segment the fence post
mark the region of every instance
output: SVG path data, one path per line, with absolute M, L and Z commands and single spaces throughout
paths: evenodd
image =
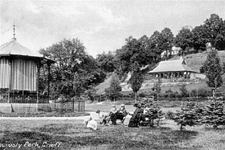
M 78 112 L 85 112 L 85 100 L 79 100 L 78 103 Z

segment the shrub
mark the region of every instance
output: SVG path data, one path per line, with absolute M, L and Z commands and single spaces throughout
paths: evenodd
M 106 89 L 105 90 L 106 94 L 109 98 L 111 100 L 115 100 L 121 96 L 120 92 L 122 91 L 122 87 L 120 86 L 120 82 L 118 77 L 115 73 L 115 76 L 114 74 L 110 82 L 110 87 Z
M 192 89 L 194 90 L 191 90 L 190 95 L 191 97 L 195 97 L 199 94 L 198 93 L 196 89 Z
M 204 97 L 211 96 L 211 91 L 204 89 L 199 89 L 198 92 L 198 96 L 200 97 Z
M 221 102 L 217 101 L 213 101 L 205 107 L 203 115 L 202 123 L 206 124 L 207 125 L 213 126 L 213 128 L 218 128 L 218 126 L 225 125 L 225 113 L 224 104 Z
M 175 115 L 172 111 L 168 111 L 166 114 L 165 118 L 168 119 L 172 119 L 176 116 Z
M 188 97 L 189 95 L 189 93 L 187 89 L 185 84 L 183 84 L 182 86 L 181 84 L 180 91 L 181 93 L 179 94 L 183 97 Z
M 157 122 L 157 127 L 159 124 L 159 122 L 164 115 L 161 109 L 160 108 L 155 102 L 148 98 L 147 98 L 143 100 L 142 99 L 141 105 L 144 106 L 146 107 L 144 108 L 149 108 L 144 110 L 148 110 L 147 111 L 144 116 L 144 117 L 150 119 L 146 121 L 142 121 L 141 124 L 145 124 L 145 125 L 147 124 L 151 126 L 154 126 L 155 119 Z
M 146 97 L 148 95 L 146 93 L 142 92 L 137 95 L 140 97 Z
M 185 126 L 193 126 L 199 124 L 200 122 L 202 110 L 203 109 L 199 107 L 193 103 L 190 102 L 185 105 L 185 106 L 181 108 L 181 111 L 177 111 L 176 113 L 172 114 L 170 114 L 171 119 L 175 121 L 179 126 L 180 124 L 180 130 L 183 130 Z

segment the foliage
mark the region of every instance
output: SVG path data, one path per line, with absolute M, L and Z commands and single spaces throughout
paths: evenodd
M 187 54 L 189 53 L 189 49 L 193 47 L 193 36 L 190 28 L 184 27 L 183 27 L 176 36 L 175 39 L 175 44 L 176 46 L 181 48 L 182 50 L 181 54 L 182 53 L 183 54 Z
M 131 77 L 128 82 L 130 85 L 131 83 L 131 87 L 135 95 L 135 103 L 137 99 L 137 93 L 141 87 L 144 80 L 143 74 L 141 70 L 140 69 L 140 68 L 137 63 L 135 64 L 133 65 L 135 65 Z
M 51 58 L 57 62 L 51 66 L 50 88 L 51 98 L 55 98 L 62 94 L 67 98 L 70 98 L 75 96 L 79 96 L 87 89 L 91 86 L 103 81 L 106 75 L 104 73 L 98 66 L 97 63 L 93 57 L 89 55 L 85 52 L 85 48 L 79 39 L 68 40 L 65 39 L 45 49 L 41 49 L 40 52 L 42 54 L 46 57 Z M 42 74 L 41 78 L 44 79 L 41 81 L 46 81 L 46 75 Z M 42 83 L 46 86 L 45 82 Z
M 172 47 L 173 45 L 174 37 L 172 32 L 171 29 L 167 28 L 165 28 L 161 31 L 160 36 L 160 40 L 158 42 L 158 46 L 161 51 L 165 51 L 164 50 L 166 51 L 166 56 L 165 54 L 164 59 L 166 59 L 166 60 L 170 58 L 171 54 Z
M 117 75 L 115 74 L 114 74 L 110 82 L 110 87 L 105 90 L 106 94 L 109 98 L 109 99 L 114 100 L 116 100 L 119 96 L 120 98 L 120 93 L 122 89 L 122 87 L 120 85 L 120 81 Z
M 189 95 L 189 93 L 187 89 L 185 84 L 183 84 L 182 86 L 181 84 L 180 90 L 181 94 L 180 92 L 181 97 L 188 97 Z
M 213 101 L 207 105 L 204 110 L 203 115 L 202 123 L 213 126 L 213 128 L 218 128 L 218 126 L 225 125 L 225 112 L 224 103 L 219 101 Z
M 140 103 L 140 105 L 144 106 L 147 111 L 143 117 L 148 118 L 148 120 L 142 121 L 141 124 L 146 125 L 154 126 L 154 122 L 156 122 L 153 120 L 157 120 L 157 125 L 159 125 L 160 118 L 161 119 L 162 119 L 164 115 L 164 114 L 156 102 L 155 102 L 150 99 L 146 98 L 147 99 L 143 99 Z M 147 108 L 149 109 L 146 109 Z
M 160 94 L 161 90 L 161 88 L 162 82 L 160 78 L 157 78 L 159 79 L 155 82 L 153 87 L 152 90 L 152 91 L 156 92 L 154 94 L 156 100 L 158 100 L 158 95 Z
M 206 75 L 207 80 L 206 82 L 208 86 L 216 89 L 221 86 L 222 86 L 223 82 L 222 77 L 221 77 L 223 73 L 222 68 L 220 62 L 220 58 L 219 58 L 217 50 L 213 49 L 209 52 L 209 53 L 206 60 L 203 65 L 202 68 L 204 71 Z
M 135 101 L 137 98 L 137 93 L 141 86 L 144 79 L 143 74 L 146 71 L 141 69 L 143 67 L 150 64 L 150 65 L 154 64 L 158 61 L 158 57 L 155 53 L 151 48 L 151 45 L 149 45 L 149 40 L 147 36 L 144 36 L 139 39 L 138 40 L 132 37 L 129 37 L 126 41 L 126 45 L 125 45 L 120 49 L 116 51 L 115 59 L 117 71 L 116 69 L 117 74 L 121 77 L 129 73 L 131 73 L 131 78 L 129 79 L 129 83 L 130 83 L 134 93 L 135 93 Z
M 187 103 L 183 108 L 182 106 L 181 111 L 177 111 L 176 113 L 172 114 L 170 114 L 170 118 L 176 122 L 177 122 L 178 125 L 180 125 L 180 130 L 183 130 L 185 126 L 193 126 L 199 124 L 200 124 L 201 117 L 202 111 L 203 111 L 201 107 L 198 106 L 193 103 Z
M 190 92 L 190 97 L 197 97 L 198 95 L 198 91 L 196 89 L 192 89 Z
M 204 23 L 204 27 L 205 27 L 207 31 L 206 34 L 209 42 L 211 42 L 212 46 L 216 48 L 216 49 L 220 49 L 221 50 L 225 48 L 225 23 L 222 18 L 218 17 L 220 16 L 216 14 L 211 14 L 209 19 L 206 19 Z
M 160 96 L 166 97 L 167 99 L 167 97 L 170 98 L 180 97 L 180 95 L 176 90 L 175 92 L 170 89 L 166 91 L 165 92 L 162 96 L 162 93 Z
M 206 32 L 207 34 L 207 29 L 202 25 L 198 26 L 197 26 L 192 30 L 193 38 L 192 36 L 193 40 L 193 46 L 196 51 L 202 50 L 200 51 L 205 51 L 206 43 L 210 41 L 209 40 L 207 37 Z
M 87 95 L 90 101 L 91 100 L 93 102 L 95 98 L 94 98 L 96 95 L 96 89 L 94 87 L 90 87 L 86 92 Z
M 198 91 L 198 96 L 200 97 L 204 97 L 211 96 L 211 91 L 210 91 L 206 89 L 200 88 Z
M 96 60 L 98 64 L 99 66 L 100 64 L 100 68 L 106 72 L 113 72 L 115 70 L 114 59 L 114 54 L 113 56 L 112 52 L 108 52 L 107 55 L 105 52 L 101 54 L 98 54 Z
M 186 54 L 190 53 L 189 50 L 190 48 L 194 48 L 195 50 L 195 52 L 201 51 L 205 51 L 206 49 L 206 43 L 210 42 L 212 45 L 214 47 L 219 50 L 224 50 L 225 48 L 225 21 L 216 14 L 211 14 L 209 18 L 204 21 L 204 24 L 194 27 L 192 31 L 190 28 L 182 28 L 176 36 L 175 41 L 175 45 L 181 47 L 183 51 L 183 54 Z

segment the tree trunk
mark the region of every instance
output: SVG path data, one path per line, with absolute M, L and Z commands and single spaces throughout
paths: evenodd
M 75 111 L 74 108 L 74 99 L 73 97 L 72 103 L 72 107 L 73 113 Z
M 213 99 L 215 99 L 215 90 L 217 89 L 213 89 L 212 91 Z
M 137 92 L 134 92 L 135 96 L 135 104 L 137 101 Z

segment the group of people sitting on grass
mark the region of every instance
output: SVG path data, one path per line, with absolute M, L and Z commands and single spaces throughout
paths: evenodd
M 116 105 L 113 105 L 109 113 L 110 114 L 104 114 L 98 110 L 96 112 L 98 115 L 100 119 L 100 124 L 103 125 L 109 126 L 111 121 L 112 126 L 117 124 L 117 120 L 121 120 L 119 121 L 123 124 L 127 115 L 131 115 L 131 117 L 128 124 L 128 127 L 139 127 L 142 122 L 146 121 L 146 117 L 148 114 L 150 108 L 148 106 L 135 103 L 134 106 L 136 108 L 134 112 L 133 113 L 129 113 L 126 109 L 124 104 L 122 104 L 118 110 L 116 107 Z M 94 127 L 95 125 L 97 129 L 97 123 L 94 123 Z M 90 119 L 90 122 L 93 122 L 93 119 Z

